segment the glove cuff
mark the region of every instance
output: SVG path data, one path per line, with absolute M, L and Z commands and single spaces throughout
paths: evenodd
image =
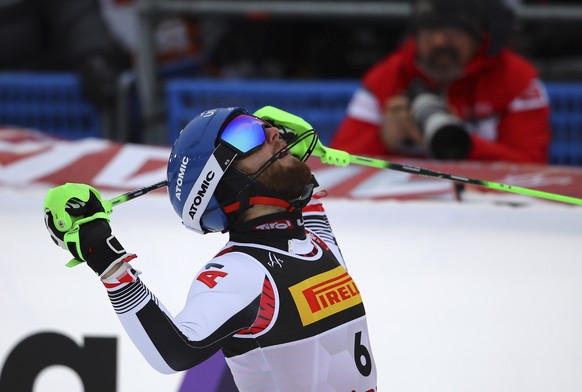
M 103 219 L 92 219 L 79 225 L 75 225 L 73 229 L 65 234 L 64 241 L 69 250 L 77 260 L 84 261 L 100 276 L 108 272 L 116 263 L 129 261 L 136 257 L 134 254 L 129 254 L 123 247 L 115 236 L 111 232 L 108 222 Z
M 108 237 L 94 243 L 89 247 L 85 255 L 87 264 L 100 276 L 102 276 L 112 269 L 114 265 L 120 262 L 127 262 L 137 257 L 135 254 L 128 254 L 114 235 L 110 234 Z

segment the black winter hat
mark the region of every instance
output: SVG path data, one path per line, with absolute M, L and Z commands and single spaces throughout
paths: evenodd
M 485 28 L 485 6 L 484 1 L 478 0 L 416 0 L 413 5 L 412 12 L 412 27 L 415 32 L 421 28 L 427 28 L 443 26 L 452 26 L 464 28 L 480 40 Z

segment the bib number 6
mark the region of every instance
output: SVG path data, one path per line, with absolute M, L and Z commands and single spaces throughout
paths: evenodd
M 355 363 L 359 372 L 366 377 L 370 375 L 372 370 L 372 361 L 370 353 L 367 347 L 361 343 L 362 331 L 355 333 L 354 351 L 354 355 Z

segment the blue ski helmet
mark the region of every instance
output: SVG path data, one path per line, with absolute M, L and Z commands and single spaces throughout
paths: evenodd
M 222 210 L 214 193 L 224 173 L 228 168 L 236 155 L 217 144 L 217 138 L 222 126 L 233 118 L 241 114 L 248 114 L 246 110 L 236 107 L 207 110 L 201 113 L 189 122 L 180 133 L 174 144 L 170 154 L 167 170 L 168 191 L 172 206 L 187 228 L 203 234 L 222 231 L 228 227 L 228 219 Z

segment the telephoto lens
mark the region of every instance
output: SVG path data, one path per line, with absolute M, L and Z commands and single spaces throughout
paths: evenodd
M 460 119 L 453 115 L 449 112 L 441 95 L 434 91 L 430 90 L 422 80 L 416 79 L 410 84 L 407 95 L 411 103 L 411 115 L 414 121 L 423 134 L 424 143 L 427 147 L 428 153 L 431 158 L 442 160 L 461 160 L 466 158 L 469 154 L 472 145 L 470 136 Z

